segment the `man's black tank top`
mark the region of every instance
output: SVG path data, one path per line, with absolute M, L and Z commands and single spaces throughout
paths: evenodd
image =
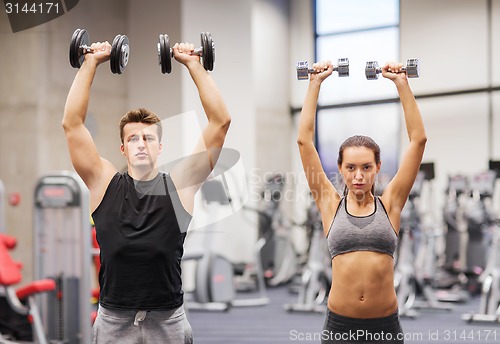
M 97 238 L 100 248 L 101 269 L 99 273 L 100 295 L 100 304 L 104 307 L 112 309 L 139 310 L 167 310 L 179 307 L 183 302 L 183 296 L 181 274 L 181 260 L 183 253 L 183 245 L 191 217 L 182 206 L 173 182 L 169 175 L 160 172 L 152 181 L 138 181 L 133 179 L 126 173 L 117 173 L 112 179 L 101 202 L 92 215 L 95 225 Z

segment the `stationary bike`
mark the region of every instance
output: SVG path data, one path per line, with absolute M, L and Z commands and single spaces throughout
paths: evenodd
M 481 292 L 480 303 L 478 312 L 467 313 L 462 315 L 462 319 L 468 322 L 477 322 L 500 323 L 500 219 L 497 214 L 487 225 L 491 235 L 489 243 L 488 256 L 485 268 L 479 278 L 481 285 Z M 493 172 L 483 176 L 488 185 L 494 185 L 490 179 L 488 183 L 488 178 L 493 178 L 493 183 L 495 177 Z M 492 196 L 494 190 L 490 190 Z
M 234 282 L 233 265 L 228 259 L 221 255 L 214 252 L 212 245 L 213 238 L 213 234 L 216 230 L 216 223 L 212 223 L 203 230 L 203 251 L 187 253 L 182 257 L 184 261 L 193 260 L 196 262 L 195 275 L 195 289 L 190 294 L 186 301 L 186 308 L 190 310 L 227 311 L 232 307 L 261 306 L 269 303 L 266 292 L 262 270 L 257 270 L 257 281 L 258 297 L 254 298 L 237 299 Z M 215 179 L 205 181 L 201 189 L 201 192 L 205 207 L 210 214 L 215 214 L 221 207 L 230 206 L 231 199 L 227 197 L 223 183 Z M 262 265 L 258 262 L 257 269 Z M 256 254 L 257 258 L 261 257 Z
M 268 178 L 265 182 L 258 207 L 256 208 L 245 206 L 242 208 L 245 210 L 255 211 L 258 215 L 258 238 L 261 269 L 264 273 L 266 285 L 271 286 L 277 286 L 289 282 L 295 276 L 299 262 L 297 253 L 289 236 L 290 228 L 293 222 L 286 218 L 280 208 L 285 182 L 285 178 L 280 174 L 274 174 Z
M 494 227 L 494 235 L 492 239 L 490 252 L 486 268 L 482 275 L 480 277 L 482 284 L 479 310 L 475 314 L 474 312 L 463 314 L 462 319 L 468 322 L 493 322 L 500 323 L 500 219 L 496 219 Z
M 298 297 L 297 302 L 284 305 L 284 309 L 291 312 L 293 311 L 316 312 L 324 313 L 327 307 L 325 303 L 328 297 L 332 280 L 331 271 L 331 258 L 328 249 L 324 233 L 320 214 L 315 203 L 312 202 L 307 212 L 307 219 L 305 225 L 309 227 L 312 233 L 307 262 L 301 277 L 301 282 L 298 291 Z
M 395 275 L 395 286 L 397 293 L 400 315 L 413 318 L 420 314 L 415 309 L 452 310 L 451 306 L 439 301 L 431 284 L 430 276 L 426 276 L 424 267 L 426 262 L 418 259 L 424 255 L 428 259 L 435 259 L 434 234 L 430 228 L 425 228 L 420 211 L 418 207 L 418 199 L 420 198 L 425 177 L 425 173 L 420 170 L 410 193 L 409 198 L 401 215 L 401 221 L 398 250 L 396 258 Z M 422 296 L 417 299 L 419 290 Z

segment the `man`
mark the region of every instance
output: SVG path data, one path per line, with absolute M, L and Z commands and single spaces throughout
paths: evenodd
M 127 172 L 121 174 L 110 162 L 99 156 L 95 143 L 84 124 L 88 106 L 91 86 L 98 66 L 110 58 L 111 45 L 106 42 L 92 44 L 93 53 L 86 54 L 84 62 L 76 75 L 68 95 L 62 124 L 65 132 L 73 166 L 89 189 L 91 210 L 101 251 L 101 269 L 99 273 L 100 295 L 99 312 L 93 328 L 94 343 L 192 343 L 192 331 L 184 313 L 180 262 L 182 257 L 185 234 L 192 214 L 195 194 L 212 171 L 224 142 L 231 119 L 220 93 L 212 78 L 199 62 L 199 56 L 189 54 L 194 50 L 194 45 L 186 43 L 176 44 L 173 48 L 174 58 L 187 68 L 198 90 L 208 121 L 194 155 L 177 164 L 169 174 L 159 173 L 156 161 L 162 150 L 161 135 L 162 129 L 160 119 L 150 111 L 143 109 L 129 111 L 120 121 L 121 151 L 127 161 Z

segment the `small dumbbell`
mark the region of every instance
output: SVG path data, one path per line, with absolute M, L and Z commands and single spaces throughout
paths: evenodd
M 73 34 L 70 44 L 69 57 L 71 66 L 74 68 L 80 68 L 84 60 L 85 54 L 94 53 L 94 50 L 89 46 L 90 42 L 88 32 L 84 29 L 76 29 Z M 128 63 L 129 55 L 130 51 L 129 46 L 129 40 L 127 36 L 123 35 L 116 35 L 113 41 L 110 57 L 110 67 L 113 74 L 121 74 L 124 70 Z
M 408 59 L 406 66 L 402 67 L 401 73 L 406 73 L 408 78 L 419 78 L 419 64 L 418 59 Z M 378 61 L 370 61 L 366 63 L 365 72 L 366 78 L 369 80 L 376 80 L 382 72 L 382 70 L 379 66 Z
M 320 72 L 308 67 L 308 61 L 299 61 L 296 66 L 297 74 L 297 80 L 306 80 L 309 78 L 309 74 L 316 74 Z M 333 65 L 333 70 L 338 72 L 339 77 L 349 77 L 349 62 L 348 58 L 339 58 L 337 66 Z
M 215 46 L 210 33 L 206 32 L 201 32 L 201 47 L 195 49 L 190 55 L 194 55 L 201 56 L 204 68 L 208 71 L 212 71 L 214 66 L 215 58 Z M 161 70 L 163 74 L 171 72 L 172 65 L 173 51 L 170 45 L 169 36 L 166 34 L 159 34 L 158 53 L 158 61 L 161 66 Z

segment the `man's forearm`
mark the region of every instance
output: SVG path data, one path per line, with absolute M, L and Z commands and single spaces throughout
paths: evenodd
M 198 90 L 200 99 L 208 119 L 211 122 L 219 122 L 223 123 L 227 122 L 230 118 L 227 108 L 220 92 L 212 77 L 210 75 L 203 67 L 200 63 L 194 63 L 188 67 L 190 74 Z
M 66 126 L 78 125 L 85 122 L 90 95 L 90 90 L 97 68 L 97 64 L 89 61 L 86 61 L 78 71 L 68 94 L 65 106 L 63 122 L 63 126 L 68 127 Z

